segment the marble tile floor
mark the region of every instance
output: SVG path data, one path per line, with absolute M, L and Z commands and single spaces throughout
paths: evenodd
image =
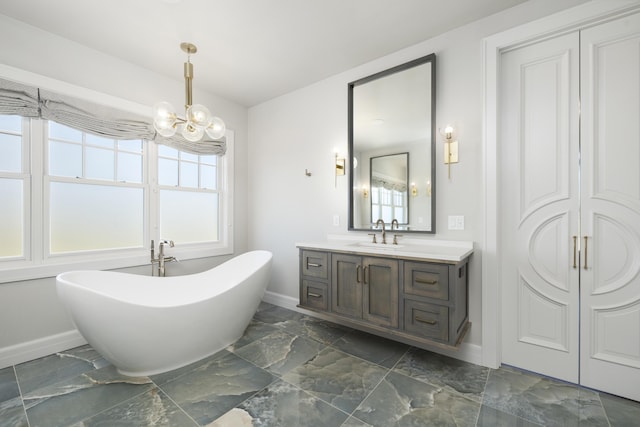
M 640 426 L 640 404 L 511 368 L 488 369 L 359 332 L 275 306 L 263 303 L 241 339 L 228 348 L 204 360 L 174 371 L 148 377 L 132 378 L 119 375 L 116 370 L 89 346 L 80 347 L 0 370 L 0 427 L 113 426 L 209 426 L 214 427 L 273 426 L 344 426 L 348 427 L 385 426 Z

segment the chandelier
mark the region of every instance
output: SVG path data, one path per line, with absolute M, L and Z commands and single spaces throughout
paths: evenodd
M 199 104 L 192 105 L 192 92 L 193 66 L 190 61 L 190 55 L 197 53 L 197 47 L 193 44 L 184 42 L 179 45 L 183 51 L 187 53 L 187 60 L 184 64 L 185 92 L 185 119 L 178 116 L 175 109 L 169 102 L 163 101 L 156 103 L 153 108 L 154 129 L 161 135 L 165 137 L 171 137 L 179 131 L 185 139 L 192 142 L 196 142 L 202 139 L 205 133 L 212 139 L 217 140 L 224 136 L 226 128 L 224 121 L 220 118 L 212 115 L 210 111 L 203 105 Z

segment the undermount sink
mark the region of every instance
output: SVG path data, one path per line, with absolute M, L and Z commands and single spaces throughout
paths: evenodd
M 357 243 L 353 243 L 353 246 L 365 247 L 386 250 L 392 250 L 402 248 L 404 247 L 404 245 L 396 244 L 384 244 L 380 243 L 364 242 L 355 242 Z

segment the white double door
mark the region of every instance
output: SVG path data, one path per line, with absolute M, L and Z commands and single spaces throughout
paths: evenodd
M 640 401 L 640 15 L 635 15 L 504 52 L 501 56 L 499 155 L 500 181 L 500 247 L 502 311 L 502 359 L 504 363 Z

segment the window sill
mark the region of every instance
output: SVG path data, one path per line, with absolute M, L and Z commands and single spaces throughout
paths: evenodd
M 15 262 L 5 266 L 0 265 L 0 284 L 14 282 L 54 277 L 63 272 L 74 270 L 109 270 L 150 265 L 150 254 L 149 250 L 140 249 L 131 251 L 122 251 L 97 254 L 51 258 L 45 263 L 37 264 L 27 261 Z M 199 258 L 214 257 L 233 254 L 232 246 L 208 245 L 192 245 L 194 246 L 166 248 L 165 256 L 173 256 L 182 261 Z

